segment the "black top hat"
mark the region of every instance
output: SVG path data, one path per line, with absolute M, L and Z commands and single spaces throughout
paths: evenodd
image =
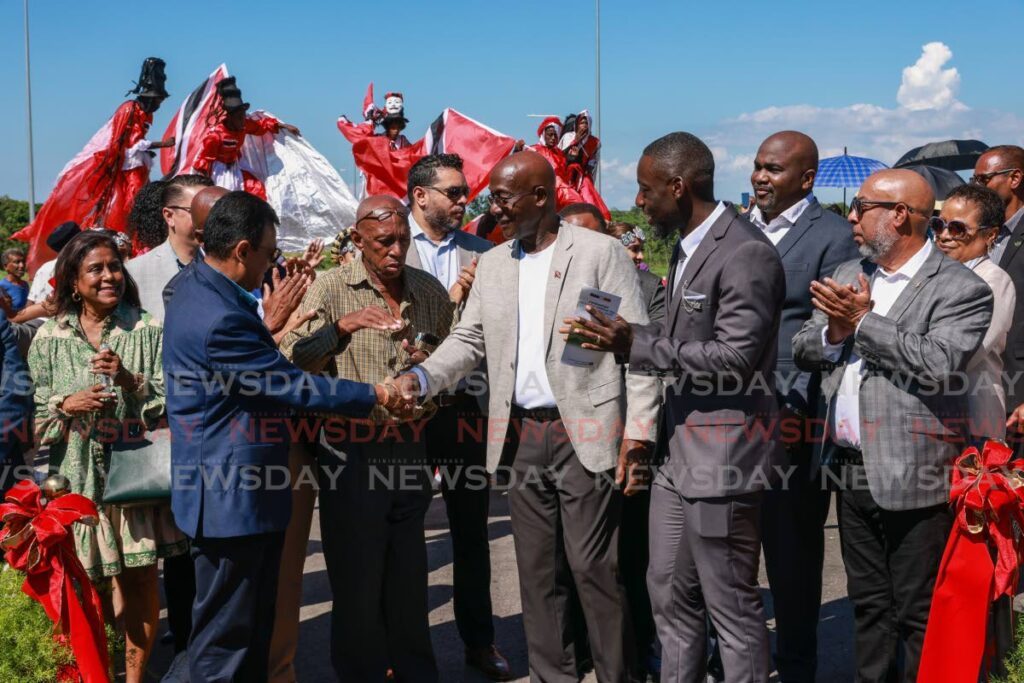
M 50 235 L 46 239 L 46 243 L 54 252 L 58 253 L 76 236 L 82 231 L 77 223 L 73 221 L 68 221 L 56 227 Z
M 134 89 L 130 90 L 128 94 L 134 94 L 139 97 L 167 98 L 169 95 L 165 89 L 165 63 L 161 58 L 150 57 L 144 61 L 138 81 Z
M 401 121 L 403 129 L 409 120 L 404 117 L 404 108 L 401 113 L 393 114 L 388 114 L 382 119 L 381 124 L 385 129 L 392 123 Z
M 242 100 L 242 94 L 236 83 L 236 78 L 232 76 L 223 79 L 217 83 L 217 88 L 225 111 L 230 112 L 240 109 L 247 110 L 250 105 Z

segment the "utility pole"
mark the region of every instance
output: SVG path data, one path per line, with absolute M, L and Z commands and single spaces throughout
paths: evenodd
M 28 166 L 29 196 L 29 220 L 34 222 L 35 214 L 34 162 L 31 94 L 30 57 L 29 30 L 29 5 L 28 0 L 24 0 L 24 29 L 26 102 L 27 124 Z

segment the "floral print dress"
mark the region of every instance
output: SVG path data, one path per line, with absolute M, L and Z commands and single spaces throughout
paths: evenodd
M 169 504 L 123 508 L 101 505 L 110 459 L 109 445 L 125 421 L 143 421 L 152 428 L 165 413 L 165 395 L 161 355 L 163 327 L 146 312 L 122 302 L 106 320 L 100 343 L 107 343 L 129 372 L 145 376 L 137 392 L 126 395 L 120 387 L 113 387 L 117 397 L 99 412 L 72 417 L 59 409 L 66 396 L 98 384 L 100 378 L 91 372 L 91 358 L 98 352 L 88 341 L 74 312 L 47 321 L 38 331 L 29 350 L 28 362 L 35 385 L 35 432 L 39 446 L 49 446 L 49 470 L 68 477 L 72 491 L 86 496 L 96 503 L 100 513 L 98 526 L 73 525 L 77 553 L 92 580 L 120 574 L 123 569 L 155 564 L 158 558 L 186 553 L 187 538 L 175 527 Z

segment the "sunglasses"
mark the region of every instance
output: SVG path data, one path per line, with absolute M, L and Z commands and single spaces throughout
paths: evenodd
M 408 217 L 409 213 L 407 210 L 385 209 L 381 209 L 370 213 L 357 220 L 356 224 L 358 224 L 365 220 L 374 220 L 383 223 L 397 216 L 404 219 Z
M 947 231 L 952 239 L 959 241 L 967 241 L 972 238 L 975 234 L 981 230 L 991 229 L 995 226 L 972 228 L 962 221 L 958 220 L 954 220 L 946 221 L 939 216 L 929 218 L 927 225 L 935 236 L 940 235 L 943 231 Z
M 997 176 L 1011 173 L 1020 169 L 1012 168 L 1008 168 L 988 173 L 976 174 L 972 175 L 970 179 L 971 184 L 986 186 L 993 178 Z
M 909 213 L 915 213 L 921 215 L 925 212 L 912 208 L 904 202 L 879 201 L 864 199 L 855 195 L 850 204 L 849 211 L 851 215 L 855 212 L 859 215 L 863 215 L 867 211 L 873 208 L 882 208 L 893 209 L 901 205 L 905 207 Z
M 645 242 L 646 240 L 646 235 L 642 228 L 638 227 L 620 236 L 619 239 L 623 246 L 629 247 L 634 241 Z
M 533 193 L 533 189 L 522 193 L 506 195 L 499 193 L 493 193 L 489 195 L 488 199 L 490 206 L 496 206 L 502 209 L 507 209 L 520 199 L 528 195 Z
M 454 203 L 463 197 L 469 198 L 470 190 L 468 186 L 454 186 L 446 188 L 440 188 L 427 185 L 426 188 L 437 192 L 444 195 L 448 200 Z

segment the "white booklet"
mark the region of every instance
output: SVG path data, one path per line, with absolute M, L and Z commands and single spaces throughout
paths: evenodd
M 590 287 L 584 287 L 580 293 L 575 315 L 586 320 L 590 320 L 591 316 L 586 309 L 588 305 L 601 312 L 604 316 L 615 319 L 621 302 L 621 297 Z M 568 336 L 562 357 L 561 362 L 568 365 L 579 367 L 593 367 L 606 352 L 587 349 L 583 349 L 581 345 L 588 339 L 571 332 Z

